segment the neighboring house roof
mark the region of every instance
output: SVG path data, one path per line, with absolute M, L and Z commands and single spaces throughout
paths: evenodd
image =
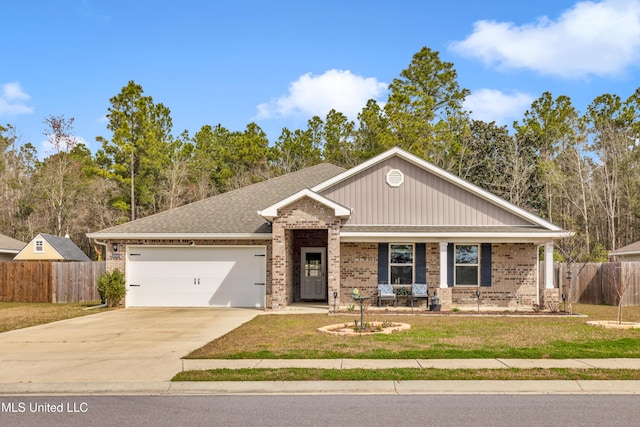
M 213 237 L 246 238 L 270 238 L 271 228 L 264 218 L 260 217 L 257 212 L 286 198 L 302 190 L 313 186 L 343 172 L 345 169 L 328 163 L 323 163 L 308 168 L 251 185 L 157 214 L 97 232 L 88 234 L 88 237 L 98 239 L 147 237 L 162 238 L 171 238 L 177 235 L 182 238 L 204 237 L 208 235 Z
M 638 241 L 623 247 L 611 252 L 609 255 L 612 256 L 616 256 L 635 255 L 640 254 L 640 241 Z
M 69 261 L 92 261 L 69 237 L 61 237 L 43 233 L 40 233 L 16 255 L 14 259 L 18 260 L 43 259 L 49 259 L 47 260 L 57 259 Z M 34 242 L 41 239 L 47 243 L 57 256 L 52 256 L 52 254 L 46 254 L 43 256 L 37 256 L 31 253 L 30 249 L 34 247 Z
M 20 250 L 26 246 L 26 243 L 10 237 L 2 234 L 0 234 L 0 253 L 4 253 L 17 254 Z

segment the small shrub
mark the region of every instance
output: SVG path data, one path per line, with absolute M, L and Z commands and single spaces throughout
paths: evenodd
M 112 307 L 120 303 L 120 301 L 124 298 L 126 291 L 125 279 L 123 273 L 118 269 L 116 269 L 111 272 L 104 272 L 98 279 L 98 291 L 102 301 L 109 307 Z
M 551 313 L 555 313 L 559 312 L 560 306 L 559 302 L 554 301 L 550 301 L 545 304 L 547 308 Z
M 461 310 L 457 307 L 453 307 L 451 311 L 454 312 L 458 312 Z

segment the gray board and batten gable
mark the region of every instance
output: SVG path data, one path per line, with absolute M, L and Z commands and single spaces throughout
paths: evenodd
M 257 211 L 275 203 L 303 189 L 312 187 L 345 171 L 345 169 L 328 163 L 323 163 L 311 167 L 214 196 L 176 208 L 94 233 L 90 233 L 89 237 L 98 239 L 121 238 L 160 238 L 183 237 L 196 238 L 202 235 L 262 235 L 266 238 L 271 238 L 271 227 L 264 219 L 258 215 Z
M 388 238 L 399 237 L 429 238 L 435 241 L 445 238 L 469 240 L 473 237 L 482 240 L 490 237 L 502 241 L 528 241 L 547 242 L 551 239 L 571 236 L 573 234 L 551 223 L 416 156 L 396 147 L 312 188 L 316 192 L 326 198 L 351 209 L 351 215 L 341 229 L 341 237 L 355 241 L 375 236 Z M 390 172 L 391 183 L 386 176 Z
M 532 226 L 531 222 L 499 206 L 400 157 L 392 156 L 320 192 L 325 197 L 353 209 L 351 217 L 346 225 L 374 225 L 459 226 L 471 227 L 480 226 Z M 404 176 L 404 182 L 397 187 L 392 187 L 386 183 L 386 174 L 391 170 L 399 170 Z

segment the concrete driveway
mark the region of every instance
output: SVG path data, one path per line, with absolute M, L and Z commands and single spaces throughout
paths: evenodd
M 263 311 L 254 309 L 162 308 L 142 309 L 130 308 L 96 314 L 8 332 L 0 334 L 0 383 L 52 382 L 122 382 L 167 381 L 182 369 L 182 356 L 252 319 Z

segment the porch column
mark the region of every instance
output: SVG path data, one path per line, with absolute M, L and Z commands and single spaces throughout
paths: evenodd
M 440 281 L 439 288 L 448 288 L 447 273 L 448 259 L 447 261 L 448 249 L 448 242 L 440 242 Z
M 553 260 L 554 244 L 551 240 L 551 242 L 546 242 L 544 248 L 545 253 L 544 262 L 545 267 L 544 270 L 544 289 L 553 289 L 554 287 L 553 275 L 554 271 Z
M 336 305 L 340 306 L 340 279 L 341 275 L 340 268 L 340 234 L 339 223 L 338 223 L 328 228 L 327 251 L 327 286 L 328 296 L 327 301 L 330 305 L 333 301 L 333 292 L 337 292 Z
M 287 266 L 287 254 L 286 231 L 280 221 L 274 221 L 272 228 L 272 271 L 271 294 L 271 300 L 266 302 L 266 308 L 277 310 L 284 308 L 287 304 L 286 300 Z

